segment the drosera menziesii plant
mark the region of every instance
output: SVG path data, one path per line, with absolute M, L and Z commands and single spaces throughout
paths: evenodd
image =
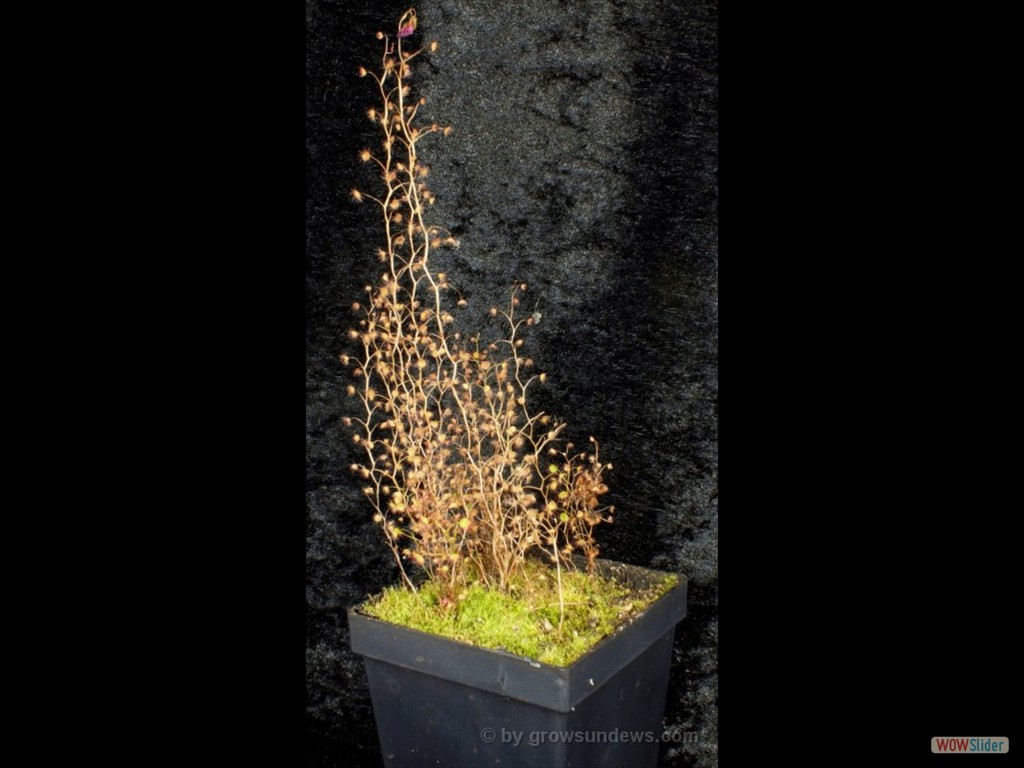
M 596 525 L 610 521 L 614 509 L 600 502 L 610 464 L 602 462 L 594 437 L 585 451 L 561 440 L 565 424 L 529 406 L 528 391 L 546 378 L 524 353 L 524 330 L 536 320 L 520 308 L 525 284 L 516 284 L 506 306 L 489 308 L 489 315 L 502 321 L 506 333 L 495 341 L 453 330 L 454 314 L 468 305 L 444 274 L 431 266 L 431 252 L 460 245 L 450 232 L 427 221 L 426 212 L 435 200 L 426 183 L 429 169 L 419 155 L 422 142 L 450 134 L 453 128 L 417 122 L 425 99 L 413 97 L 409 83 L 416 58 L 439 45 L 416 47 L 410 43 L 418 22 L 412 8 L 401 18 L 395 37 L 377 33 L 384 46 L 379 71 L 358 70 L 377 84 L 377 104 L 366 113 L 383 136 L 379 148 L 361 150 L 360 159 L 376 168 L 380 190 L 375 194 L 353 188 L 352 199 L 375 205 L 383 223 L 383 240 L 376 254 L 384 270 L 376 284 L 365 286 L 365 300 L 352 304 L 357 320 L 349 335 L 362 354 L 340 356 L 355 378 L 346 392 L 356 399 L 358 414 L 344 418 L 365 458 L 351 466 L 375 511 L 374 517 L 400 569 L 405 588 L 386 593 L 403 602 L 393 613 L 419 613 L 425 624 L 454 631 L 469 601 L 483 591 L 490 594 L 496 622 L 512 608 L 500 601 L 537 598 L 539 594 L 557 595 L 553 608 L 536 609 L 534 624 L 579 646 L 581 628 L 606 632 L 639 605 L 612 584 L 607 599 L 586 596 L 586 585 L 604 582 L 593 570 L 598 551 L 593 532 Z M 533 554 L 542 554 L 552 568 L 539 568 Z M 565 597 L 570 577 L 574 599 L 567 605 Z M 583 612 L 582 621 L 566 615 L 573 608 Z M 586 573 L 578 573 L 575 560 L 586 562 Z M 415 578 L 408 566 L 411 562 L 425 578 Z

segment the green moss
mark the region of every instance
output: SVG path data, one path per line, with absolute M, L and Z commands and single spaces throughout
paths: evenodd
M 576 660 L 601 639 L 641 612 L 678 583 L 678 577 L 669 574 L 640 589 L 629 587 L 613 578 L 563 570 L 561 575 L 565 615 L 561 622 L 556 576 L 553 570 L 540 563 L 530 562 L 522 580 L 513 586 L 509 595 L 474 585 L 462 594 L 456 604 L 442 607 L 438 586 L 428 582 L 415 593 L 403 586 L 391 587 L 363 606 L 363 612 L 382 620 L 486 648 L 499 649 L 555 666 L 565 666 Z

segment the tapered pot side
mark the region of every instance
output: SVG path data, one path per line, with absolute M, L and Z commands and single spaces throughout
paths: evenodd
M 352 650 L 364 657 L 384 763 L 388 767 L 455 766 L 629 766 L 633 768 L 656 765 L 675 626 L 686 614 L 686 578 L 681 576 L 679 584 L 568 667 L 556 667 L 501 651 L 486 649 L 392 624 L 361 614 L 359 605 L 348 611 Z M 660 572 L 600 559 L 598 569 L 626 583 L 641 585 L 664 576 Z

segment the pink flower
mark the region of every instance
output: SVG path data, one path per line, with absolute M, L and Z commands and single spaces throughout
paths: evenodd
M 415 30 L 417 25 L 417 20 L 415 10 L 411 8 L 402 16 L 399 25 L 398 37 L 401 39 L 411 36 Z

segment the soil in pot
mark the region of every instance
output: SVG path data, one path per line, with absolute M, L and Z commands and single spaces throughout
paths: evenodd
M 403 585 L 393 586 L 361 606 L 361 613 L 384 621 L 485 648 L 504 651 L 554 666 L 568 666 L 603 638 L 641 614 L 656 600 L 680 582 L 676 574 L 660 574 L 600 560 L 593 575 L 583 571 L 562 569 L 560 573 L 541 561 L 529 561 L 524 573 L 507 595 L 473 584 L 451 600 L 444 597 L 436 584 L 427 581 L 415 593 Z

